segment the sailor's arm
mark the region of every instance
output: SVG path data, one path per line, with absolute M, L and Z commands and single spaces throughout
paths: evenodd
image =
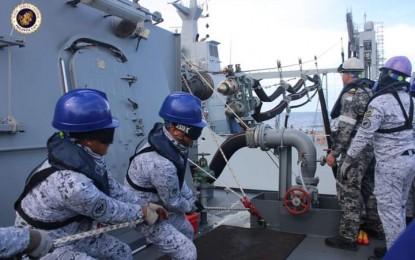
M 128 203 L 137 204 L 137 205 L 141 203 L 141 201 L 139 197 L 135 191 L 121 184 L 114 179 L 112 175 L 109 174 L 109 178 L 110 196 L 115 199 Z
M 25 254 L 29 255 L 32 258 L 38 258 L 42 257 L 48 253 L 52 249 L 53 245 L 51 237 L 44 231 L 30 229 L 18 227 L 9 227 L 5 228 L 0 228 L 0 258 L 10 257 Z
M 356 107 L 359 105 L 356 98 L 354 96 L 354 88 L 348 92 L 344 94 L 341 103 L 342 103 L 341 107 L 340 115 L 338 119 L 338 127 L 336 132 L 333 136 L 333 144 L 331 148 L 331 153 L 334 157 L 338 157 L 346 149 L 352 138 L 354 133 L 355 127 L 357 120 L 358 113 Z
M 366 112 L 361 125 L 358 130 L 347 152 L 347 155 L 353 158 L 356 158 L 360 152 L 364 149 L 367 144 L 371 144 L 375 133 L 379 128 L 382 122 L 384 115 L 382 108 L 375 98 L 371 103 Z
M 153 184 L 156 188 L 158 192 L 159 196 L 167 210 L 170 210 L 178 212 L 189 212 L 194 210 L 193 201 L 189 201 L 184 197 L 182 196 L 178 177 L 176 172 L 176 168 L 171 162 L 166 160 L 163 166 L 164 170 L 155 175 L 151 175 Z M 184 187 L 185 183 L 184 182 L 182 188 Z
M 94 185 L 92 180 L 80 173 L 73 172 L 69 175 L 61 175 L 67 180 L 62 180 L 61 185 L 67 187 L 61 187 L 59 195 L 65 206 L 66 207 L 80 214 L 91 218 L 101 222 L 113 223 L 131 221 L 143 218 L 143 214 L 141 206 L 138 204 L 126 203 L 115 199 L 107 195 L 101 191 Z

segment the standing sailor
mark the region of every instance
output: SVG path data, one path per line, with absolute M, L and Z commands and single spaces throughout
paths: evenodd
M 198 201 L 184 179 L 187 161 L 188 150 L 200 136 L 203 129 L 207 124 L 202 117 L 201 101 L 196 97 L 186 92 L 175 92 L 166 97 L 159 112 L 160 117 L 165 120 L 164 124 L 156 123 L 149 134 L 148 141 L 137 154 L 132 157 L 125 183 L 135 189 L 142 200 L 163 205 L 170 213 L 167 220 L 151 226 L 142 226 L 142 231 L 148 242 L 157 245 L 160 250 L 175 259 L 192 260 L 197 258 L 196 246 L 192 243 L 194 232 L 192 226 L 186 218 L 185 213 L 199 212 L 204 209 L 203 205 Z
M 332 110 L 331 115 L 332 119 L 338 118 L 338 124 L 337 129 L 332 136 L 333 143 L 330 152 L 327 156 L 327 164 L 331 167 L 336 166 L 336 157 L 341 156 L 341 162 L 346 156 L 346 152 L 351 142 L 362 122 L 365 109 L 369 100 L 373 93 L 372 91 L 373 81 L 361 77 L 364 69 L 364 65 L 358 58 L 352 57 L 339 66 L 338 71 L 341 75 L 344 87 Z M 373 157 L 373 146 L 367 145 L 359 156 L 358 163 L 354 164 L 347 173 L 342 175 L 338 170 L 336 184 L 337 194 L 341 210 L 339 233 L 337 236 L 326 238 L 324 243 L 328 246 L 349 250 L 358 250 L 357 246 L 355 242 L 359 232 L 361 211 L 360 201 L 361 195 L 361 180 Z
M 373 143 L 376 158 L 375 177 L 375 193 L 379 213 L 385 233 L 387 247 L 390 248 L 399 235 L 406 228 L 405 217 L 405 206 L 410 188 L 415 175 L 415 144 L 414 140 L 415 134 L 413 127 L 414 102 L 409 94 L 409 84 L 405 79 L 411 76 L 412 65 L 406 56 L 397 56 L 389 59 L 381 69 L 375 95 L 370 101 L 362 123 L 347 152 L 347 156 L 341 168 L 341 172 L 347 172 L 351 165 L 357 162 L 360 153 L 368 143 Z
M 159 217 L 157 212 L 161 211 L 162 215 L 167 213 L 162 207 L 141 202 L 134 192 L 116 182 L 107 168 L 104 156 L 113 140 L 115 128 L 119 126 L 119 120 L 112 118 L 109 105 L 105 93 L 92 89 L 76 89 L 65 94 L 57 101 L 52 126 L 61 131 L 52 135 L 47 142 L 48 154 L 48 159 L 42 162 L 30 175 L 23 192 L 15 204 L 16 214 L 15 225 L 46 230 L 53 239 L 70 236 L 82 232 L 89 231 L 94 225 L 94 220 L 104 223 L 121 223 L 143 219 L 147 224 L 152 225 L 157 221 Z M 46 255 L 43 259 L 132 259 L 132 253 L 130 248 L 127 244 L 108 234 L 104 233 L 66 243 L 56 248 L 53 252 Z

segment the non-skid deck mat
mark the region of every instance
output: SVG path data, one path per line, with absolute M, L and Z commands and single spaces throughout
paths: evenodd
M 231 259 L 246 260 L 269 259 L 276 260 L 281 259 L 286 259 L 291 253 L 301 242 L 305 237 L 305 235 L 287 233 L 268 229 L 256 228 L 246 228 L 229 226 L 223 225 L 197 238 L 194 242 L 197 248 L 198 256 L 198 260 L 208 260 Z M 160 259 L 169 259 L 164 256 Z

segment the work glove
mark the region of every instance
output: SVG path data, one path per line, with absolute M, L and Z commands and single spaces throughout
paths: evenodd
M 160 220 L 167 219 L 168 215 L 168 213 L 166 209 L 159 205 L 154 203 L 149 203 L 146 208 L 146 213 L 144 217 L 144 221 L 149 225 L 152 225 L 160 219 Z
M 53 242 L 51 238 L 48 234 L 47 232 L 40 230 L 30 230 L 30 239 L 29 244 L 25 252 L 31 258 L 39 259 L 49 253 L 53 248 Z
M 340 170 L 340 176 L 341 180 L 347 180 L 347 173 L 352 165 L 353 161 L 353 158 L 348 155 L 347 155 L 343 162 L 341 167 Z
M 205 210 L 205 208 L 202 203 L 198 200 L 197 199 L 194 203 L 194 204 L 196 208 L 195 212 L 199 213 L 204 210 Z

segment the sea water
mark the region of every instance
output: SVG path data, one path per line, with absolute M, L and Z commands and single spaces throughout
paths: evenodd
M 298 112 L 282 113 L 278 116 L 265 122 L 267 124 L 274 128 L 282 128 L 284 127 L 292 129 L 303 130 L 304 132 L 312 130 L 319 131 L 324 129 L 323 120 L 321 112 Z

